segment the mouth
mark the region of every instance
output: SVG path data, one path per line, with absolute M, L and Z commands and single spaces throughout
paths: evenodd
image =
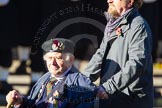
M 57 66 L 51 66 L 50 68 L 53 70 L 58 70 L 60 68 Z
M 114 7 L 114 5 L 110 3 L 109 2 L 109 7 Z

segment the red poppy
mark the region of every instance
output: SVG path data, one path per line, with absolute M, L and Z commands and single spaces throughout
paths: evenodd
M 54 40 L 53 43 L 57 48 L 59 44 L 58 40 Z
M 121 36 L 122 32 L 122 30 L 119 26 L 117 29 L 116 27 L 116 34 L 119 36 Z

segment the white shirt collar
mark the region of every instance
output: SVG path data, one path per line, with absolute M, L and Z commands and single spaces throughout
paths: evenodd
M 59 81 L 63 79 L 72 67 L 72 66 L 68 68 L 63 74 L 58 77 L 55 76 L 51 74 L 51 77 L 54 77 Z

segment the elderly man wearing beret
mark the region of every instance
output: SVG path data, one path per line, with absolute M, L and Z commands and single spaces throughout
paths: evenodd
M 73 67 L 74 57 L 73 53 L 74 51 L 74 45 L 70 40 L 62 38 L 56 38 L 47 41 L 43 43 L 42 48 L 45 52 L 45 53 L 43 57 L 46 62 L 46 65 L 49 71 L 40 78 L 33 87 L 29 96 L 26 98 L 19 93 L 19 92 L 15 90 L 11 91 L 7 94 L 6 99 L 8 103 L 8 108 L 12 106 L 14 107 L 23 108 L 80 108 L 84 107 L 85 108 L 89 108 L 93 107 L 93 103 L 96 95 L 97 90 L 99 90 L 90 80 L 90 79 L 81 74 L 77 69 Z

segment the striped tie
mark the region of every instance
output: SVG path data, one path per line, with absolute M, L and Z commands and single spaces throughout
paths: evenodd
M 46 89 L 46 93 L 47 95 L 51 92 L 52 88 L 52 87 L 57 81 L 57 79 L 53 77 L 52 77 L 48 83 L 47 82 Z
M 53 77 L 52 77 L 49 82 L 48 82 L 46 86 L 46 90 L 47 96 L 49 95 L 52 90 L 52 86 L 55 85 L 56 81 L 57 83 L 57 79 Z M 54 99 L 53 102 L 53 104 L 52 107 L 50 103 L 49 105 L 48 103 L 47 108 L 58 108 L 58 101 Z

